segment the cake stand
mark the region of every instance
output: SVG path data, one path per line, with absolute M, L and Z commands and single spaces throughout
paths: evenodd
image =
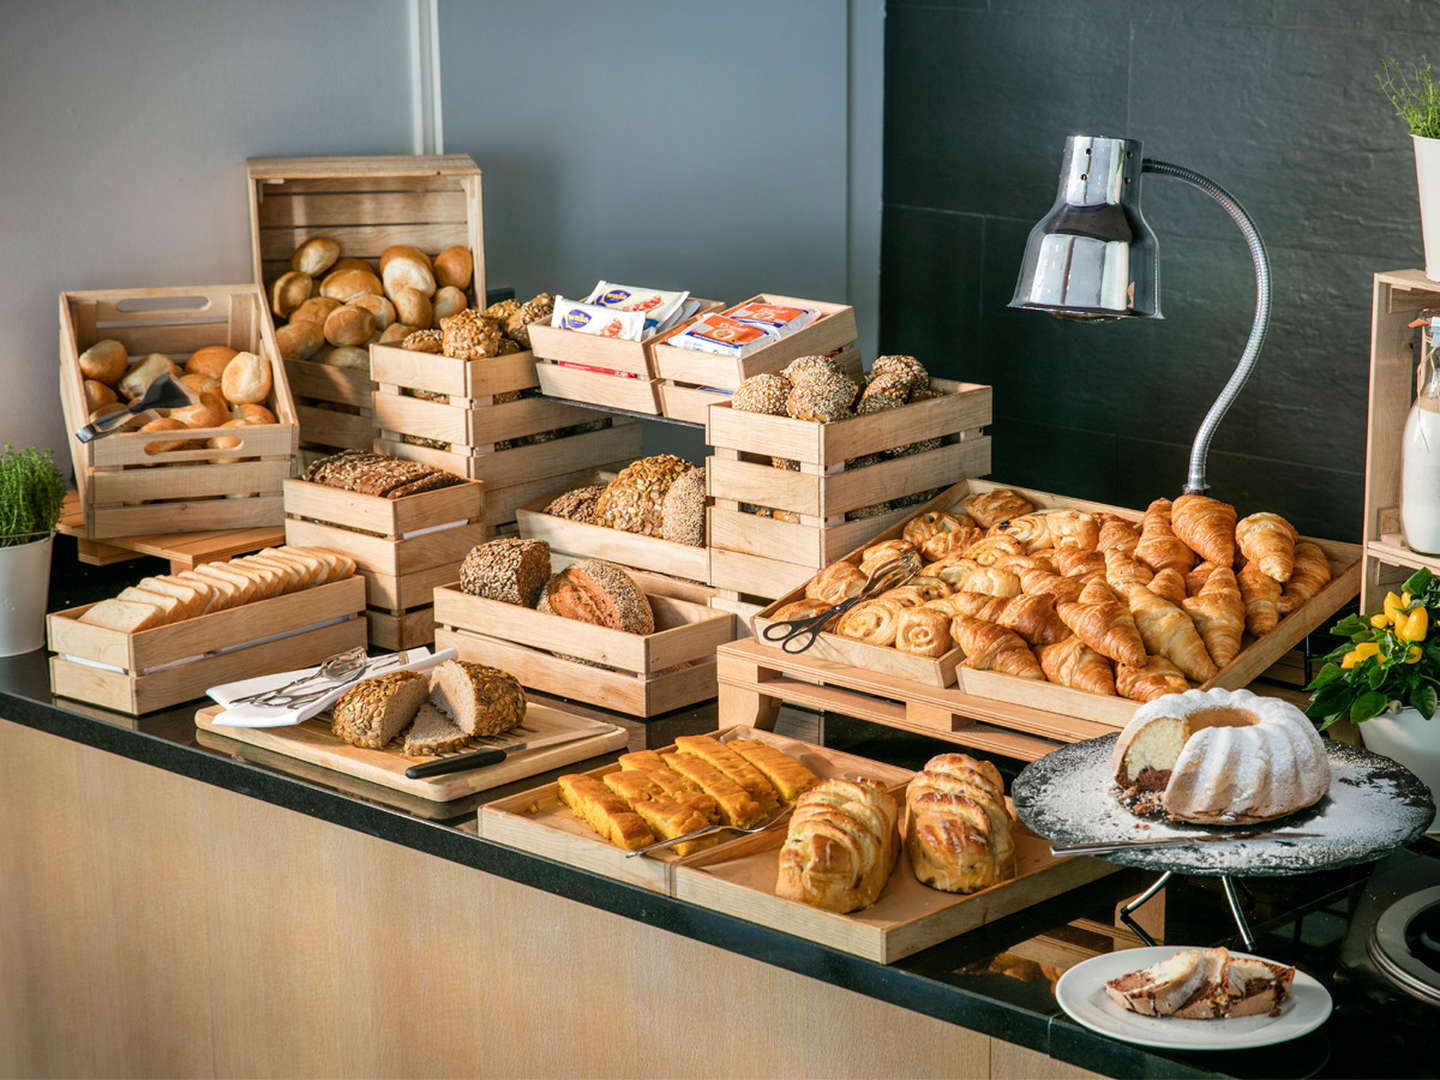
M 1204 826 L 1137 816 L 1119 802 L 1111 761 L 1118 733 L 1063 746 L 1026 766 L 1012 784 L 1012 798 L 1018 818 L 1057 847 L 1220 836 L 1259 832 L 1282 834 L 1268 839 L 1203 840 L 1197 844 L 1109 851 L 1096 856 L 1121 865 L 1157 871 L 1161 876 L 1120 911 L 1121 920 L 1149 944 L 1155 944 L 1131 916 L 1164 886 L 1173 874 L 1219 877 L 1243 943 L 1253 950 L 1254 940 L 1237 893 L 1235 877 L 1299 875 L 1373 861 L 1423 835 L 1436 811 L 1429 789 L 1418 777 L 1393 760 L 1344 743 L 1324 739 L 1332 776 L 1330 792 L 1316 804 L 1289 817 L 1252 826 Z M 1310 834 L 1287 839 L 1285 833 Z

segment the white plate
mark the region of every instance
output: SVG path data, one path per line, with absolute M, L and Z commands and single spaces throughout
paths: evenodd
M 1122 1041 L 1159 1048 L 1190 1051 L 1243 1049 L 1275 1044 L 1298 1038 L 1323 1024 L 1333 1010 L 1331 996 L 1322 984 L 1298 969 L 1279 1016 L 1261 1015 L 1229 1019 L 1193 1020 L 1144 1016 L 1119 1007 L 1104 990 L 1107 981 L 1166 959 L 1187 946 L 1163 946 L 1127 950 L 1096 956 L 1066 971 L 1056 983 L 1055 996 L 1062 1009 L 1079 1024 L 1091 1030 Z M 1243 957 L 1251 954 L 1231 953 Z

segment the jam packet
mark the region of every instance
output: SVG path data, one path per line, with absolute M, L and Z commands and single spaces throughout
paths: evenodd
M 557 295 L 550 323 L 552 327 L 565 329 L 580 333 L 639 342 L 646 336 L 644 313 L 618 310 L 611 308 L 579 301 L 568 300 Z
M 663 331 L 673 324 L 689 296 L 688 291 L 668 291 L 629 286 L 601 280 L 585 299 L 585 303 L 627 312 L 640 312 L 645 316 L 647 332 L 652 333 Z

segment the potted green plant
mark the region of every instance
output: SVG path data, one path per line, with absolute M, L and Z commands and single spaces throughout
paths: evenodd
M 31 447 L 17 450 L 6 444 L 0 455 L 0 656 L 9 656 L 33 650 L 44 645 L 44 622 L 54 530 L 58 522 L 65 491 L 64 480 L 54 464 L 52 452 Z
M 1434 719 L 1440 687 L 1440 632 L 1432 633 L 1440 614 L 1440 578 L 1423 568 L 1406 580 L 1400 593 L 1388 592 L 1380 613 L 1348 615 L 1330 630 L 1348 640 L 1325 657 L 1325 663 L 1307 688 L 1313 695 L 1306 714 L 1318 721 L 1321 732 L 1344 718 L 1356 724 L 1366 748 L 1399 761 L 1423 780 L 1440 801 L 1440 722 Z
M 1426 56 L 1422 54 L 1420 61 L 1410 63 L 1408 71 L 1394 58 L 1383 59 L 1377 78 L 1381 89 L 1410 130 L 1414 151 L 1427 277 L 1440 282 L 1440 84 L 1435 80 Z

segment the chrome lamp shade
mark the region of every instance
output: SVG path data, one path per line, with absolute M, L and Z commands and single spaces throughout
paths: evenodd
M 1067 138 L 1056 200 L 1051 209 L 1029 234 L 1017 286 L 1009 307 L 1038 310 L 1072 320 L 1097 321 L 1127 317 L 1160 318 L 1156 240 L 1140 210 L 1141 142 L 1134 140 L 1076 135 Z

